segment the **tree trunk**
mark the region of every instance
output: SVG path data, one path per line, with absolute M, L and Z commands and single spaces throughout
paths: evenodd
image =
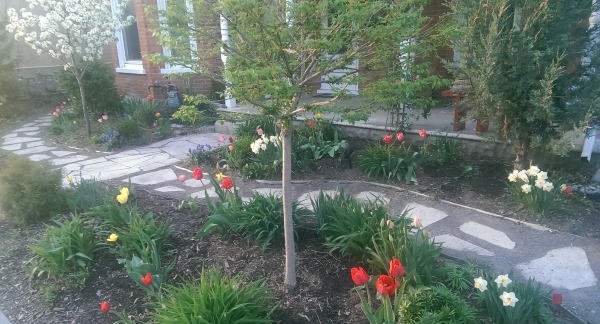
M 91 126 L 90 119 L 88 115 L 87 107 L 86 103 L 85 92 L 83 84 L 83 76 L 80 76 L 76 74 L 76 79 L 78 83 L 80 92 L 82 109 L 85 122 L 86 130 L 88 140 L 91 136 Z
M 284 226 L 285 250 L 285 275 L 284 284 L 290 287 L 294 287 L 296 283 L 295 245 L 294 238 L 294 234 L 292 210 L 291 173 L 292 138 L 290 126 L 284 124 L 281 129 L 282 149 L 282 194 L 283 204 Z
M 524 169 L 526 166 L 526 161 L 527 163 L 530 147 L 530 140 L 528 139 L 520 139 L 518 142 L 515 155 L 515 159 L 513 163 L 514 168 L 518 170 Z

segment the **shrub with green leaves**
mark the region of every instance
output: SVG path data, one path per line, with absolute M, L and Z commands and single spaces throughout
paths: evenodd
M 200 94 L 195 95 L 183 95 L 183 103 L 172 116 L 173 119 L 185 125 L 203 125 L 212 124 L 216 121 L 217 117 L 216 107 L 208 97 Z
M 404 291 L 400 298 L 400 302 L 404 306 L 399 308 L 398 319 L 398 323 L 437 323 L 460 324 L 477 323 L 476 311 L 454 292 L 443 286 L 438 287 L 434 286 L 430 287 L 421 286 L 419 287 L 410 287 Z
M 96 242 L 93 231 L 86 226 L 81 218 L 75 215 L 70 220 L 56 221 L 54 225 L 48 226 L 43 236 L 29 247 L 34 256 L 31 260 L 32 268 L 31 277 L 40 277 L 45 276 L 52 279 L 58 280 L 62 280 L 66 279 L 66 283 L 72 283 L 79 285 L 83 284 L 89 273 L 90 267 L 96 252 L 99 250 L 99 246 Z
M 156 101 L 152 100 L 142 99 L 134 97 L 130 97 L 123 100 L 123 107 L 126 114 L 128 115 L 140 125 L 143 126 L 152 126 L 157 119 L 157 113 L 163 113 L 163 109 Z
M 61 168 L 56 168 L 48 162 L 34 162 L 23 156 L 11 156 L 7 161 L 5 166 L 0 172 L 0 206 L 4 211 L 8 221 L 15 224 L 29 224 L 45 220 L 54 213 L 62 212 L 67 209 L 66 191 L 62 186 L 63 177 Z
M 462 150 L 462 144 L 456 136 L 448 136 L 446 133 L 446 136 L 437 137 L 433 143 L 424 145 L 423 144 L 421 152 L 426 162 L 430 164 L 441 165 L 450 165 L 457 164 L 463 153 Z
M 536 214 L 542 214 L 549 211 L 556 210 L 559 206 L 559 199 L 561 192 L 560 188 L 555 188 L 553 183 L 549 179 L 547 172 L 541 171 L 537 166 L 533 165 L 528 170 L 513 170 L 508 176 L 509 183 L 507 185 L 507 190 L 516 201 L 524 208 Z
M 201 238 L 212 233 L 215 229 L 222 232 L 230 231 L 241 235 L 246 238 L 248 242 L 256 243 L 260 244 L 263 251 L 273 242 L 279 242 L 283 241 L 284 234 L 283 219 L 283 205 L 281 196 L 272 194 L 264 195 L 255 192 L 253 196 L 248 202 L 241 202 L 241 198 L 237 195 L 237 191 L 231 192 L 227 192 L 219 187 L 217 183 L 213 181 L 213 184 L 221 200 L 216 203 L 209 202 L 208 205 L 212 213 L 198 235 Z M 292 203 L 292 216 L 294 220 L 294 228 L 300 224 L 300 218 L 309 214 L 307 210 L 300 208 L 298 202 Z M 295 230 L 295 238 L 298 239 L 298 235 Z
M 367 253 L 367 248 L 373 246 L 372 237 L 377 235 L 380 223 L 385 222 L 390 219 L 388 214 L 386 208 L 378 204 L 364 204 L 358 201 L 353 196 L 345 196 L 343 190 L 340 190 L 337 194 L 329 195 L 321 191 L 317 199 L 311 201 L 315 215 L 317 228 L 330 252 L 337 252 L 343 255 L 351 256 L 358 260 L 364 260 Z
M 399 144 L 393 143 L 389 144 L 379 143 L 374 143 L 366 147 L 361 153 L 358 158 L 359 168 L 366 173 L 369 177 L 389 179 L 395 179 L 408 182 L 417 183 L 416 170 L 418 168 L 421 158 L 420 154 L 412 150 L 411 147 L 404 144 Z
M 48 129 L 49 133 L 56 136 L 61 135 L 66 135 L 74 133 L 78 128 L 77 124 L 79 119 L 74 112 L 63 110 L 59 114 L 59 112 L 52 118 L 50 127 Z
M 252 115 L 247 119 L 236 128 L 235 135 L 236 138 L 241 137 L 252 137 L 256 138 L 257 134 L 257 130 L 260 129 L 266 134 L 277 134 L 276 126 L 274 118 L 272 116 L 264 115 Z
M 447 262 L 440 267 L 433 270 L 434 276 L 437 282 L 454 291 L 464 291 L 472 288 L 474 278 L 478 272 L 478 268 L 475 264 L 468 262 L 461 264 L 453 262 Z
M 383 218 L 375 228 L 377 232 L 372 237 L 371 244 L 365 245 L 368 255 L 366 259 L 369 264 L 374 268 L 380 271 L 385 271 L 389 265 L 389 259 L 398 258 L 404 266 L 406 273 L 405 279 L 412 285 L 431 285 L 433 277 L 432 269 L 434 260 L 442 254 L 441 243 L 435 243 L 435 240 L 431 239 L 418 227 L 414 233 L 410 220 L 406 216 L 406 211 L 404 214 L 384 222 Z
M 118 94 L 115 84 L 115 76 L 111 67 L 99 60 L 89 63 L 84 76 L 83 83 L 88 109 L 92 111 L 92 116 L 99 116 L 105 114 L 119 114 L 122 110 L 121 98 Z M 73 73 L 68 70 L 64 70 L 59 75 L 59 81 L 62 87 L 73 100 L 74 107 L 81 107 L 81 96 L 78 83 Z M 80 114 L 82 116 L 81 108 L 79 108 Z
M 216 324 L 239 323 L 253 323 L 258 324 L 275 322 L 269 318 L 275 309 L 273 305 L 275 302 L 263 282 L 246 282 L 241 278 L 222 275 L 218 270 L 202 270 L 199 280 L 185 282 L 179 286 L 165 286 L 159 300 L 151 306 L 155 310 L 154 321 L 158 323 L 169 324 L 190 324 L 207 323 Z
M 118 138 L 119 146 L 125 144 L 129 143 L 133 143 L 137 140 L 140 139 L 143 134 L 143 131 L 135 120 L 129 119 L 119 119 L 114 126 L 114 130 L 118 132 Z
M 170 224 L 161 224 L 156 222 L 152 213 L 141 215 L 133 211 L 131 218 L 126 226 L 112 230 L 118 234 L 118 244 L 116 250 L 117 254 L 122 258 L 129 259 L 133 256 L 137 256 L 147 263 L 157 263 L 151 257 L 164 254 L 167 250 L 168 246 L 168 240 L 171 230 Z M 151 254 L 155 248 L 158 254 Z
M 513 274 L 501 275 L 494 279 L 489 275 L 483 273 L 480 277 L 475 279 L 475 286 L 478 290 L 478 300 L 494 323 L 505 324 L 546 323 L 554 323 L 552 312 L 545 300 L 549 298 L 551 292 L 543 289 L 540 282 L 536 282 L 530 278 L 526 283 L 518 282 L 513 282 L 510 278 Z
M 70 185 L 70 189 L 68 200 L 69 207 L 72 212 L 88 212 L 92 209 L 105 203 L 110 199 L 109 196 L 110 191 L 105 184 L 95 178 L 91 179 L 86 179 L 80 178 L 79 182 L 71 183 Z

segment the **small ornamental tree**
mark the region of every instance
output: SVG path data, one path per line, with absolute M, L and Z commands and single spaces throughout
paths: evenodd
M 177 55 L 161 58 L 166 62 L 191 68 L 196 72 L 207 75 L 226 84 L 234 97 L 259 107 L 262 114 L 273 116 L 278 122 L 282 144 L 282 186 L 286 259 L 285 284 L 292 286 L 296 284 L 295 253 L 292 216 L 291 165 L 292 123 L 299 113 L 314 110 L 342 97 L 347 93 L 343 84 L 351 84 L 357 81 L 358 70 L 346 68 L 357 60 L 375 60 L 379 43 L 392 41 L 381 36 L 419 22 L 410 10 L 410 19 L 404 19 L 403 13 L 409 8 L 401 1 L 375 0 L 234 0 L 192 0 L 193 14 L 189 13 L 189 8 L 180 0 L 167 0 L 167 10 L 160 12 L 161 23 L 156 35 L 164 46 L 173 50 Z M 300 100 L 302 95 L 311 92 L 311 86 L 333 71 L 340 72 L 340 76 L 328 82 L 340 85 L 338 91 L 328 100 L 301 106 Z M 225 69 L 215 67 L 215 59 L 222 51 L 227 57 Z M 228 25 L 229 40 L 221 35 L 221 25 Z M 190 47 L 188 39 L 192 35 L 198 42 L 198 49 Z
M 452 11 L 449 31 L 461 58 L 455 77 L 467 80 L 468 85 L 466 102 L 472 110 L 474 118 L 495 123 L 498 127 L 499 135 L 515 144 L 515 168 L 523 168 L 528 161 L 528 154 L 535 145 L 546 147 L 555 139 L 559 138 L 581 120 L 581 114 L 574 110 L 579 109 L 571 104 L 570 90 L 581 76 L 581 54 L 588 35 L 586 22 L 592 11 L 592 0 L 558 1 L 536 0 L 449 0 Z
M 60 59 L 76 78 L 81 96 L 81 101 L 88 137 L 92 136 L 89 112 L 86 106 L 85 93 L 83 85 L 84 78 L 89 63 L 101 57 L 105 45 L 115 40 L 115 31 L 125 25 L 128 21 L 120 20 L 122 8 L 116 8 L 112 11 L 109 3 L 105 1 L 67 0 L 26 0 L 31 11 L 22 8 L 19 13 L 11 7 L 8 11 L 9 23 L 5 28 L 13 34 L 17 40 L 23 40 L 40 54 L 44 52 L 55 58 Z

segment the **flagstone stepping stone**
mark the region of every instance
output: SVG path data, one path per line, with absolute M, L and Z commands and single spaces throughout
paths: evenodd
M 319 199 L 318 198 L 320 194 L 321 190 L 317 190 L 309 192 L 308 192 L 301 195 L 297 200 L 299 204 L 299 207 L 307 209 L 313 211 L 313 207 L 311 202 L 311 198 L 313 200 Z M 323 190 L 323 192 L 326 196 L 333 197 L 339 194 L 340 193 L 336 190 Z
M 13 151 L 13 153 L 20 155 L 33 154 L 45 152 L 50 150 L 55 149 L 55 147 L 37 146 L 35 147 L 24 149 Z
M 34 126 L 37 124 L 35 123 L 27 123 L 25 124 L 24 124 L 20 127 L 27 127 Z
M 32 142 L 26 143 L 26 147 L 28 148 L 37 147 L 35 146 L 40 146 L 44 145 L 44 142 L 42 141 L 38 141 L 36 142 Z
M 2 146 L 1 148 L 5 150 L 12 151 L 17 150 L 21 148 L 22 144 L 18 143 L 20 144 L 14 144 Z
M 435 243 L 443 243 L 442 248 L 446 249 L 447 248 L 458 251 L 473 252 L 479 255 L 486 256 L 494 256 L 494 253 L 481 247 L 469 242 L 448 234 L 439 235 L 434 237 Z
M 195 188 L 201 188 L 210 185 L 210 180 L 206 174 L 205 174 L 202 179 L 203 180 L 197 180 L 191 177 L 187 179 L 183 183 L 186 187 Z
M 207 188 L 206 190 L 202 190 L 191 194 L 190 197 L 200 199 L 205 199 L 205 193 L 207 193 L 209 197 L 210 198 L 214 198 L 218 197 L 217 193 L 215 191 L 214 187 L 210 187 L 212 188 Z
M 75 155 L 73 156 L 69 156 L 69 157 L 53 159 L 52 162 L 53 164 L 58 165 L 63 165 L 72 163 L 84 160 L 88 158 L 88 156 L 82 155 Z
M 422 227 L 426 227 L 448 216 L 448 214 L 440 210 L 415 203 L 408 203 L 402 213 L 407 213 L 407 217 L 413 218 L 417 217 L 421 220 Z
M 363 202 L 376 204 L 387 205 L 389 204 L 390 200 L 386 195 L 380 192 L 372 191 L 364 191 L 359 193 L 354 197 L 358 200 Z
M 39 131 L 36 131 L 32 132 L 25 132 L 24 134 L 28 136 L 35 136 L 40 134 L 40 132 Z
M 13 132 L 24 132 L 39 131 L 39 127 L 35 126 L 31 126 L 29 127 L 24 127 L 17 129 L 13 130 Z
M 481 224 L 472 221 L 463 224 L 458 228 L 465 233 L 472 236 L 488 242 L 497 246 L 512 250 L 515 246 L 515 242 L 514 242 L 503 232 Z
M 522 273 L 525 278 L 530 277 L 534 277 L 536 281 L 546 283 L 555 288 L 562 288 L 570 290 L 595 286 L 598 281 L 591 268 L 585 251 L 579 247 L 565 247 L 551 250 L 543 257 L 524 263 L 519 264 L 515 267 Z
M 1 137 L 5 139 L 10 138 L 17 137 L 17 134 L 15 133 L 11 133 L 3 136 Z
M 44 160 L 52 158 L 50 156 L 43 154 L 36 154 L 29 156 L 29 158 L 30 160 L 35 162 Z
M 39 141 L 42 139 L 38 137 L 20 137 L 16 136 L 18 137 L 13 137 L 5 139 L 4 141 L 4 145 L 8 145 L 13 144 L 31 142 Z
M 269 195 L 278 196 L 282 196 L 282 190 L 278 188 L 258 188 L 251 190 L 255 193 L 260 194 L 264 196 L 271 196 Z
M 160 192 L 177 192 L 186 191 L 183 189 L 178 187 L 172 186 L 163 186 L 165 187 L 160 187 L 153 190 Z
M 145 173 L 137 176 L 132 177 L 128 180 L 124 180 L 124 182 L 129 182 L 142 185 L 152 185 L 164 182 L 172 181 L 177 179 L 176 174 L 169 168 L 152 172 Z
M 171 159 L 157 161 L 146 165 L 139 166 L 139 168 L 143 171 L 150 171 L 159 168 L 176 164 L 176 163 L 180 162 L 180 159 L 173 158 L 169 158 Z
M 58 157 L 61 157 L 69 155 L 76 153 L 72 151 L 51 151 L 50 153 Z
M 51 126 L 51 122 L 41 122 L 43 123 L 39 123 L 38 126 L 43 127 Z

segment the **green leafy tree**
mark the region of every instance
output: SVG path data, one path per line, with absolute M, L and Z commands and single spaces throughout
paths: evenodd
M 156 35 L 160 38 L 162 45 L 171 49 L 176 54 L 162 59 L 167 62 L 188 67 L 196 72 L 210 76 L 226 84 L 233 96 L 259 107 L 262 113 L 274 117 L 277 121 L 282 143 L 283 158 L 282 183 L 286 259 L 285 284 L 292 286 L 296 284 L 295 255 L 292 215 L 291 170 L 292 123 L 297 114 L 329 103 L 344 96 L 347 92 L 342 84 L 349 84 L 357 80 L 358 70 L 345 68 L 356 60 L 375 57 L 380 43 L 392 41 L 381 36 L 395 30 L 400 30 L 408 25 L 403 15 L 408 7 L 400 1 L 368 0 L 225 0 L 219 1 L 193 0 L 194 14 L 190 14 L 183 1 L 172 0 L 167 2 L 167 9 L 159 15 L 164 18 Z M 341 69 L 345 74 L 330 82 L 339 84 L 339 90 L 332 99 L 307 106 L 300 103 L 301 95 L 311 92 L 311 85 L 322 76 Z M 223 51 L 227 57 L 225 69 L 215 65 L 215 58 Z M 220 23 L 227 23 L 230 39 L 222 41 Z M 190 34 L 199 42 L 198 50 L 189 46 Z M 406 15 L 414 15 L 412 11 Z
M 499 135 L 515 144 L 515 167 L 523 167 L 532 148 L 537 145 L 546 146 L 554 139 L 560 138 L 576 122 L 580 121 L 581 115 L 575 106 L 567 104 L 571 98 L 569 90 L 581 76 L 580 56 L 587 39 L 586 22 L 592 11 L 592 0 L 561 1 L 556 0 L 449 0 L 453 12 L 449 32 L 461 57 L 456 76 L 467 80 L 468 85 L 466 102 L 472 110 L 474 118 L 495 123 L 498 127 Z
M 12 56 L 13 42 L 11 41 L 11 37 L 5 29 L 5 24 L 0 22 L 0 107 L 8 100 L 8 96 L 17 92 L 16 71 L 18 60 Z

